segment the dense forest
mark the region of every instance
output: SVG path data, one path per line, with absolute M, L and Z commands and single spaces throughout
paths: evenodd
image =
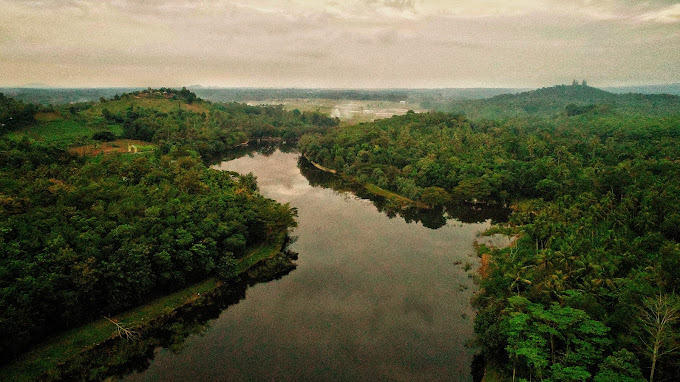
M 28 342 L 54 330 L 72 326 L 102 315 L 110 315 L 138 304 L 150 295 L 168 292 L 213 274 L 229 279 L 238 258 L 243 255 L 246 248 L 279 234 L 294 223 L 291 209 L 257 195 L 254 178 L 207 169 L 199 160 L 184 156 L 109 156 L 86 161 L 60 149 L 23 142 L 2 141 L 0 149 L 1 188 L 0 211 L 2 256 L 0 270 L 0 312 L 1 350 L 3 355 L 16 353 Z
M 475 301 L 477 342 L 488 361 L 513 380 L 578 381 L 616 381 L 671 380 L 680 374 L 680 302 L 676 294 L 680 287 L 680 203 L 680 109 L 667 106 L 678 103 L 679 97 L 611 96 L 622 107 L 600 112 L 599 106 L 572 113 L 579 90 L 583 93 L 581 105 L 593 102 L 588 96 L 601 91 L 578 85 L 569 90 L 575 98 L 557 102 L 552 94 L 564 92 L 564 86 L 536 92 L 535 96 L 545 95 L 536 114 L 494 121 L 441 113 L 415 114 L 335 130 L 326 135 L 307 135 L 300 140 L 300 149 L 309 159 L 348 175 L 432 205 L 461 201 L 510 204 L 514 210 L 508 223 L 494 230 L 515 236 L 514 245 L 504 249 L 479 248 L 482 256 L 491 256 L 491 265 L 480 280 L 481 289 Z M 657 107 L 645 112 L 648 100 L 662 100 L 666 113 L 657 113 Z M 518 95 L 507 103 L 522 103 L 526 95 Z M 499 99 L 491 99 L 486 106 L 495 107 Z
M 253 246 L 284 234 L 294 223 L 295 210 L 258 195 L 255 177 L 207 169 L 201 158 L 216 155 L 254 139 L 299 141 L 298 148 L 309 160 L 338 171 L 350 182 L 371 184 L 436 208 L 463 202 L 512 206 L 510 221 L 491 230 L 515 237 L 511 247 L 500 249 L 479 246 L 479 254 L 492 260 L 480 276 L 475 325 L 478 346 L 490 365 L 511 380 L 578 381 L 665 381 L 680 375 L 680 272 L 680 96 L 613 94 L 579 84 L 469 102 L 456 114 L 436 112 L 403 116 L 341 128 L 337 119 L 313 112 L 286 111 L 282 107 L 208 102 L 186 89 L 146 89 L 89 102 L 37 107 L 0 95 L 0 116 L 4 135 L 0 145 L 0 353 L 5 361 L 45 335 L 135 306 L 150 296 L 165 294 L 208 276 L 233 277 L 239 259 Z M 153 149 L 135 154 L 74 156 L 74 147 L 124 144 L 121 138 L 146 143 Z M 443 223 L 428 218 L 408 217 L 436 227 Z
M 0 108 L 5 136 L 0 141 L 0 355 L 6 362 L 47 334 L 134 307 L 153 296 L 163 295 L 210 276 L 229 279 L 235 276 L 241 258 L 248 249 L 269 241 L 278 241 L 295 224 L 293 208 L 260 196 L 254 176 L 208 169 L 199 154 L 212 155 L 249 139 L 262 138 L 294 139 L 305 132 L 322 131 L 337 124 L 337 120 L 317 113 L 286 112 L 280 107 L 254 107 L 238 104 L 215 104 L 204 101 L 188 90 L 148 89 L 94 102 L 44 107 L 30 106 L 0 95 Z M 118 138 L 141 139 L 157 149 L 141 153 L 86 156 L 74 155 L 69 147 Z M 75 131 L 78 135 L 69 135 L 64 131 Z

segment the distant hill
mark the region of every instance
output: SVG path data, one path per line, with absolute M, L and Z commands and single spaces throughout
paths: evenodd
M 222 88 L 194 85 L 186 87 L 203 99 L 214 102 L 275 102 L 287 99 L 320 99 L 406 102 L 410 104 L 420 104 L 422 108 L 444 111 L 466 112 L 471 117 L 479 115 L 490 116 L 499 116 L 533 114 L 546 103 L 539 99 L 546 97 L 556 98 L 555 107 L 548 107 L 543 114 L 552 114 L 567 105 L 557 99 L 567 100 L 577 104 L 611 102 L 620 106 L 618 95 L 629 95 L 631 103 L 638 103 L 640 95 L 665 94 L 680 95 L 680 84 L 603 88 L 559 86 L 534 90 L 523 88 L 450 88 L 416 89 L 357 89 L 249 88 Z M 5 95 L 24 102 L 45 105 L 58 105 L 83 102 L 89 102 L 146 89 L 141 88 L 50 88 L 40 84 L 30 84 L 17 88 L 0 88 Z M 657 101 L 664 98 L 651 97 L 646 100 L 652 104 L 665 103 L 669 100 Z M 626 93 L 635 93 L 639 96 L 632 96 Z M 484 98 L 484 102 L 474 102 Z M 516 95 L 518 100 L 512 101 Z
M 413 103 L 423 103 L 423 107 L 430 108 L 448 101 L 457 100 L 480 99 L 487 98 L 501 94 L 515 93 L 529 90 L 525 88 L 459 88 L 419 89 L 329 89 L 311 88 L 307 89 L 301 88 L 226 88 L 204 87 L 197 85 L 186 87 L 196 92 L 201 98 L 216 102 L 233 102 L 278 100 L 289 99 L 318 99 L 351 100 L 394 101 L 407 101 Z
M 26 85 L 25 87 L 15 88 L 0 88 L 0 92 L 17 100 L 35 104 L 48 105 L 59 105 L 73 103 L 96 101 L 103 97 L 106 98 L 111 98 L 116 95 L 120 95 L 144 89 L 142 88 L 46 88 Z
M 622 94 L 627 93 L 655 94 L 663 94 L 680 95 L 680 83 L 674 83 L 676 84 L 653 85 L 632 86 L 620 87 L 608 87 L 602 88 L 605 90 L 614 93 Z
M 642 94 L 638 93 L 616 94 L 600 89 L 584 85 L 560 85 L 520 93 L 499 95 L 488 99 L 451 102 L 445 111 L 464 114 L 473 119 L 486 118 L 491 119 L 512 117 L 535 116 L 571 116 L 583 114 L 635 114 L 663 116 L 680 114 L 680 96 L 664 94 Z
M 414 103 L 426 103 L 425 109 L 454 100 L 482 99 L 501 94 L 515 93 L 529 89 L 493 88 L 453 88 L 431 89 L 356 89 L 286 88 L 227 88 L 209 87 L 198 85 L 191 85 L 186 88 L 193 91 L 201 98 L 213 102 L 230 102 L 271 101 L 289 99 L 321 99 L 344 100 L 390 101 L 394 102 L 407 101 Z M 35 84 L 14 88 L 0 88 L 0 92 L 21 101 L 38 104 L 49 105 L 96 101 L 102 97 L 107 98 L 146 89 L 144 88 L 50 88 Z
M 43 83 L 31 83 L 21 86 L 21 88 L 43 89 L 47 89 L 52 87 L 51 86 Z

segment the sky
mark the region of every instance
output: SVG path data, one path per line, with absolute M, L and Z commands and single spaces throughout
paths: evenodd
M 35 83 L 64 87 L 181 86 L 337 88 L 543 87 L 584 79 L 593 86 L 611 86 L 680 83 L 680 1 L 580 0 L 252 0 L 0 0 L 0 86 L 19 86 Z

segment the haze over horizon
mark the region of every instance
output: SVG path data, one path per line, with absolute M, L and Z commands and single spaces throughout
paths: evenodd
M 665 0 L 639 1 L 621 0 L 518 0 L 514 1 L 374 0 L 323 1 L 301 0 L 204 1 L 166 0 L 130 1 L 124 0 L 0 0 L 0 86 L 20 86 L 38 82 L 57 87 L 146 87 L 199 85 L 225 87 L 357 88 L 539 87 L 585 79 L 593 86 L 604 86 L 680 83 L 680 2 Z

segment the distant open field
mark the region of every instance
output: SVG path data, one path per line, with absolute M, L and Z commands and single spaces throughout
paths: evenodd
M 413 110 L 416 112 L 423 112 L 427 110 L 421 108 L 419 104 L 402 101 L 364 100 L 296 98 L 294 99 L 271 99 L 255 101 L 246 101 L 250 105 L 261 105 L 265 104 L 278 105 L 283 105 L 286 110 L 317 111 L 339 118 L 343 122 L 349 124 L 368 122 L 379 119 L 388 118 L 394 115 L 404 115 L 409 110 Z

